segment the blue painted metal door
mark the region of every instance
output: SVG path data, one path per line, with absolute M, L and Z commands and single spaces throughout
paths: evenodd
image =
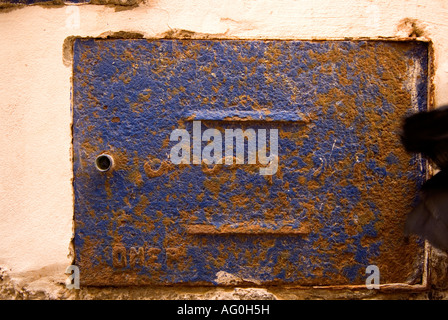
M 423 266 L 423 244 L 415 239 L 405 242 L 402 231 L 404 220 L 425 177 L 425 164 L 405 153 L 399 141 L 398 132 L 403 116 L 427 108 L 428 68 L 428 45 L 422 42 L 366 41 L 292 41 L 77 39 L 74 44 L 73 89 L 73 126 L 75 221 L 75 263 L 80 267 L 81 283 L 87 285 L 185 284 L 245 284 L 351 285 L 364 283 L 366 266 L 374 264 L 380 268 L 382 283 L 419 283 Z M 265 156 L 275 155 L 263 163 L 262 143 Z M 232 153 L 226 151 L 232 138 Z M 244 150 L 238 158 L 238 146 Z

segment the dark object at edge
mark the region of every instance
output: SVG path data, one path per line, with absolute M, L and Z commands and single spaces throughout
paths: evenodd
M 420 236 L 426 239 L 435 247 L 444 250 L 448 250 L 448 106 L 444 106 L 432 111 L 422 112 L 407 117 L 404 121 L 401 136 L 401 140 L 407 152 L 420 153 L 424 157 L 434 162 L 441 170 L 441 171 L 424 183 L 421 189 L 419 204 L 409 213 L 405 226 L 405 235 L 408 236 L 412 233 Z

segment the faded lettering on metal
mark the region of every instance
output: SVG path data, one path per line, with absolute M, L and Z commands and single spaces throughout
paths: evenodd
M 290 284 L 309 286 L 365 284 L 367 266 L 375 264 L 381 272 L 381 283 L 420 284 L 424 265 L 424 248 L 420 240 L 403 238 L 404 220 L 425 177 L 425 163 L 403 151 L 398 135 L 401 121 L 405 115 L 428 108 L 428 43 L 413 41 L 330 41 L 79 39 L 74 42 L 73 85 L 73 132 L 75 219 L 75 263 L 80 269 L 81 285 L 189 284 L 204 285 L 249 284 L 253 285 Z M 243 136 L 243 157 L 237 158 L 237 141 L 231 155 L 226 154 L 226 132 L 255 133 L 256 153 L 249 153 L 249 138 Z M 258 148 L 265 141 L 265 154 L 272 152 L 274 139 L 278 142 L 277 156 L 263 163 Z M 260 170 L 272 164 L 278 164 L 272 174 L 262 174 Z M 182 135 L 186 138 L 182 152 L 178 150 Z M 182 164 L 171 161 L 177 156 L 184 157 Z M 216 142 L 213 152 L 207 146 Z

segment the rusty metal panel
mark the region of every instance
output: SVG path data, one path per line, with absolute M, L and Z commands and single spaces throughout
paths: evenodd
M 406 114 L 427 108 L 428 82 L 428 43 L 413 41 L 329 41 L 77 39 L 74 44 L 73 89 L 73 127 L 75 222 L 75 263 L 80 267 L 81 285 L 185 284 L 202 285 L 246 284 L 257 285 L 282 284 L 306 286 L 364 285 L 367 265 L 377 265 L 381 273 L 381 283 L 420 284 L 424 267 L 424 244 L 416 238 L 405 241 L 402 230 L 407 212 L 412 208 L 419 187 L 425 179 L 425 163 L 403 151 L 398 135 L 401 120 Z M 225 139 L 232 128 L 236 132 L 255 133 L 257 152 L 265 141 L 265 155 L 278 154 L 268 162 L 256 152 L 250 153 L 249 137 L 245 140 L 243 158 L 238 158 L 237 141 L 231 157 L 226 156 Z M 185 157 L 183 163 L 173 161 L 173 148 L 179 147 L 180 136 L 172 137 L 173 132 L 188 133 L 188 146 L 174 155 Z M 275 162 L 277 166 L 271 173 L 262 172 Z M 213 158 L 207 162 L 206 149 Z M 273 151 L 277 140 L 278 153 Z

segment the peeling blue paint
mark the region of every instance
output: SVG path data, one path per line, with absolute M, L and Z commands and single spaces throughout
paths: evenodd
M 366 266 L 374 263 L 390 273 L 382 272 L 382 280 L 402 283 L 423 264 L 421 243 L 406 244 L 399 235 L 392 239 L 386 230 L 393 229 L 398 235 L 403 220 L 425 176 L 425 166 L 402 150 L 397 134 L 401 118 L 413 108 L 426 109 L 427 94 L 428 52 L 427 42 L 349 41 L 121 40 L 77 39 L 74 44 L 73 117 L 76 264 L 80 266 L 83 284 L 220 284 L 217 274 L 221 271 L 265 284 L 290 283 L 305 285 L 364 284 Z M 166 165 L 173 142 L 169 141 L 170 131 L 181 127 L 192 133 L 192 120 L 201 120 L 204 128 L 279 129 L 279 171 L 272 177 L 261 176 L 251 165 L 223 166 L 218 173 L 208 174 L 201 165 Z M 111 172 L 102 173 L 95 169 L 94 158 L 103 152 L 110 154 L 117 163 Z M 419 79 L 413 86 L 402 86 L 409 72 L 405 65 L 420 63 Z M 391 256 L 399 261 L 402 269 L 389 267 Z M 419 105 L 413 105 L 408 90 L 414 90 Z M 389 65 L 398 58 L 404 60 L 402 67 Z M 162 172 L 159 176 L 150 176 L 148 168 Z M 399 187 L 408 192 L 396 192 Z

